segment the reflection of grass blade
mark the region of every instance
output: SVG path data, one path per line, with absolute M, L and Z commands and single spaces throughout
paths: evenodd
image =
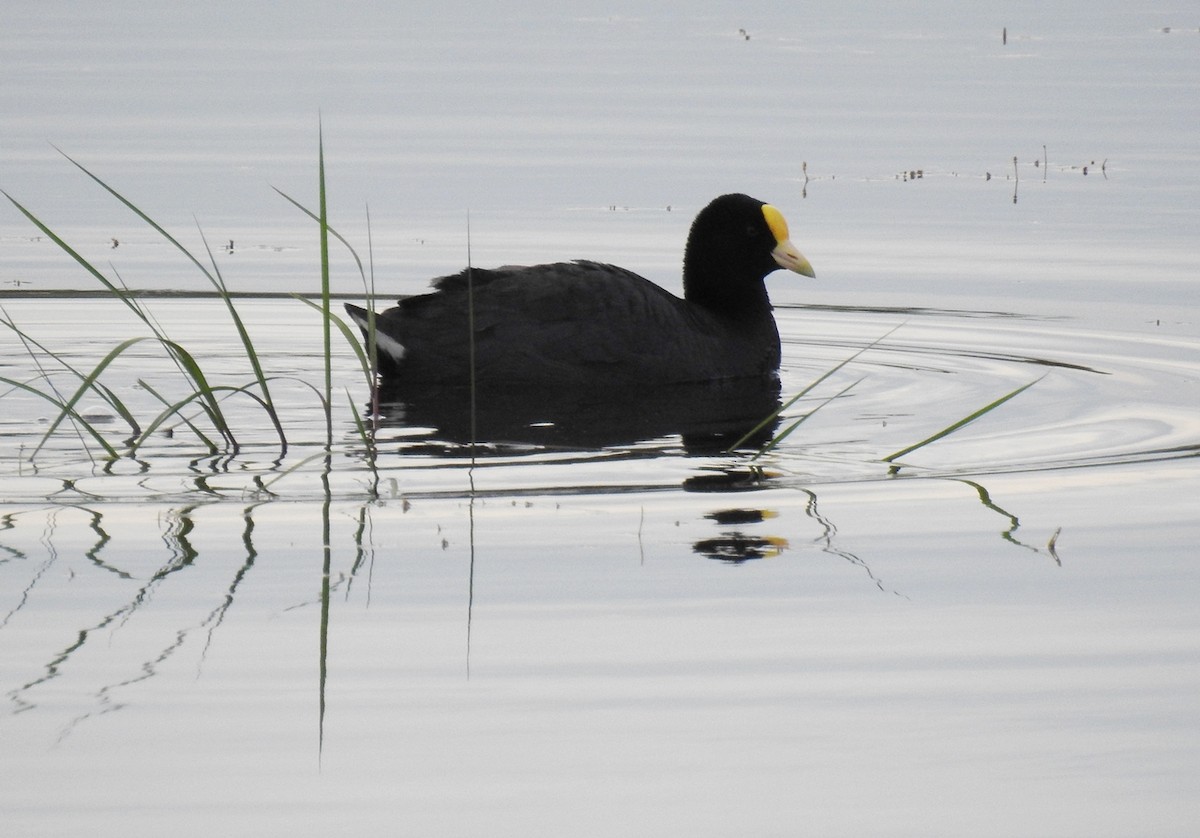
M 318 452 L 307 456 L 283 470 L 274 470 L 270 479 L 266 479 L 261 481 L 259 488 L 264 491 L 271 492 L 271 487 L 288 476 L 299 471 L 310 463 L 326 459 L 329 455 L 324 452 Z
M 951 434 L 993 410 L 1031 387 L 1042 380 L 1044 375 L 1037 379 L 1019 387 L 927 438 L 887 456 L 882 458 L 882 462 L 892 462 L 898 458 L 910 453 L 933 442 L 941 439 Z
M 875 347 L 904 325 L 900 324 L 869 344 L 842 361 L 811 382 L 799 392 L 771 413 L 725 451 L 731 452 L 740 447 L 773 422 L 783 413 L 804 396 L 844 367 L 869 350 Z M 772 447 L 776 440 L 767 444 Z
M 377 466 L 377 453 L 373 436 L 366 426 L 361 417 L 351 394 L 347 390 L 346 394 L 351 410 L 351 415 L 354 419 L 356 430 L 367 454 L 368 465 L 374 475 L 375 481 L 372 491 L 373 496 L 378 496 L 378 484 L 379 478 Z

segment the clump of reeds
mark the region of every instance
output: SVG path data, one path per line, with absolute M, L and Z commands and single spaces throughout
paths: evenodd
M 248 398 L 260 407 L 274 429 L 283 455 L 287 450 L 288 438 L 270 387 L 276 379 L 266 374 L 260 356 L 239 312 L 202 229 L 200 233 L 205 259 L 200 258 L 145 212 L 97 175 L 60 150 L 64 157 L 144 222 L 197 268 L 223 302 L 238 335 L 253 378 L 248 384 L 214 384 L 195 353 L 171 338 L 132 291 L 119 280 L 111 280 L 23 204 L 5 191 L 0 192 L 37 228 L 133 313 L 150 334 L 121 341 L 90 369 L 80 369 L 22 329 L 7 313 L 0 310 L 0 324 L 14 332 L 38 368 L 38 375 L 23 381 L 0 377 L 0 382 L 42 399 L 58 411 L 30 456 L 34 457 L 66 422 L 91 439 L 109 460 L 132 455 L 164 424 L 174 423 L 187 429 L 211 453 L 236 453 L 240 443 L 221 405 L 226 399 L 237 396 Z M 322 140 L 319 144 L 319 214 L 314 215 L 288 196 L 283 196 L 319 222 L 321 246 L 321 304 L 303 300 L 321 312 L 323 324 L 324 387 L 315 391 L 323 406 L 326 419 L 326 448 L 332 447 L 332 327 L 336 325 L 356 353 L 369 384 L 373 382 L 373 361 L 369 359 L 348 325 L 330 311 L 329 236 L 334 236 L 351 250 L 366 283 L 366 274 L 358 255 L 345 239 L 329 226 L 327 214 Z M 158 413 L 139 419 L 123 397 L 104 382 L 103 376 L 112 364 L 133 347 L 146 342 L 156 343 L 165 351 L 187 385 L 182 397 L 168 397 L 147 381 L 139 378 L 137 384 L 162 405 Z M 100 398 L 129 429 L 117 442 L 101 432 L 78 408 L 88 395 Z M 369 445 L 369 432 L 354 411 L 359 433 Z M 73 384 L 63 387 L 59 382 L 64 373 Z

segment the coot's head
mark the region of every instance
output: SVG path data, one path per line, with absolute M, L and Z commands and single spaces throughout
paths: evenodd
M 782 268 L 810 277 L 816 277 L 811 265 L 790 240 L 787 223 L 778 208 L 744 194 L 728 194 L 716 198 L 697 215 L 689 234 L 684 260 L 684 290 L 688 299 L 706 306 L 735 309 L 768 305 L 763 280 L 769 273 Z

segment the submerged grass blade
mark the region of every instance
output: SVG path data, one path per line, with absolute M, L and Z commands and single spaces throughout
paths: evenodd
M 959 430 L 970 423 L 983 416 L 1022 393 L 1042 380 L 1044 375 L 1021 386 L 999 398 L 925 439 L 882 458 L 882 462 L 892 463 L 897 459 L 945 437 Z

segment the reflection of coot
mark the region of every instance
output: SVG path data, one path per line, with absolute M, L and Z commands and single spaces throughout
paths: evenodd
M 693 546 L 693 551 L 711 559 L 732 563 L 738 563 L 775 556 L 788 547 L 788 542 L 784 539 L 772 536 L 754 536 L 735 531 L 713 538 L 698 541 Z
M 762 490 L 770 487 L 769 481 L 776 475 L 759 467 L 752 466 L 748 468 L 722 468 L 712 470 L 687 478 L 682 485 L 684 491 L 700 493 L 717 493 L 746 492 Z M 765 438 L 760 441 L 756 440 L 748 444 L 759 447 L 768 440 L 778 424 L 777 419 L 769 429 L 764 429 L 761 434 Z
M 625 445 L 678 435 L 692 454 L 718 453 L 733 444 L 779 407 L 780 383 L 772 377 L 705 383 L 668 385 L 655 388 L 593 389 L 575 387 L 537 388 L 480 387 L 475 396 L 475 441 L 592 449 Z M 455 443 L 471 442 L 470 395 L 466 388 L 434 385 L 392 385 L 380 390 L 380 404 L 384 428 L 390 425 L 431 429 L 433 440 Z M 745 444 L 757 448 L 769 439 L 778 423 L 772 421 Z
M 742 525 L 760 523 L 765 520 L 777 517 L 778 513 L 772 510 L 760 509 L 750 509 L 734 508 L 714 511 L 705 515 L 706 519 L 713 520 L 719 525 Z
M 776 536 L 754 536 L 735 529 L 723 533 L 718 536 L 698 541 L 693 545 L 693 551 L 710 559 L 736 564 L 752 560 L 776 556 L 789 546 L 787 540 Z M 708 513 L 704 517 L 722 526 L 737 526 L 757 524 L 776 517 L 777 513 L 771 510 L 747 508 L 725 508 Z
M 388 380 L 464 385 L 473 377 L 479 384 L 624 388 L 774 375 L 780 364 L 780 342 L 763 279 L 781 267 L 811 277 L 814 269 L 790 241 L 786 222 L 778 209 L 743 194 L 719 196 L 700 212 L 691 227 L 683 260 L 683 299 L 622 267 L 583 261 L 468 271 L 434 280 L 435 292 L 408 298 L 373 318 L 380 373 Z M 371 329 L 367 310 L 348 304 L 345 309 L 367 335 Z

